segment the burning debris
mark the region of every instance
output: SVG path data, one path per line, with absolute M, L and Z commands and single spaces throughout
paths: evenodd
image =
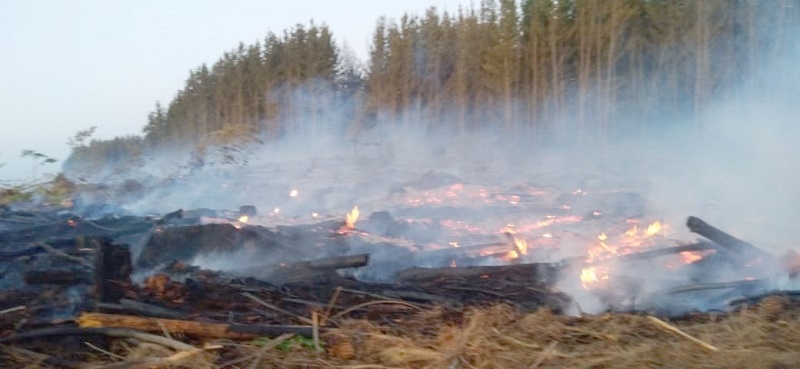
M 24 322 L 17 321 L 10 333 L 63 322 L 72 330 L 114 327 L 159 333 L 162 328 L 200 338 L 250 339 L 263 335 L 293 334 L 311 336 L 330 329 L 320 319 L 341 324 L 341 317 L 403 320 L 420 309 L 436 308 L 456 312 L 503 303 L 523 312 L 550 311 L 559 315 L 586 312 L 642 312 L 671 317 L 710 311 L 731 311 L 771 294 L 791 292 L 796 282 L 796 265 L 781 264 L 776 256 L 722 231 L 695 217 L 688 217 L 687 228 L 708 240 L 685 244 L 672 239 L 674 227 L 657 219 L 646 219 L 636 207 L 609 206 L 612 210 L 598 210 L 580 202 L 588 196 L 583 189 L 558 198 L 537 212 L 523 207 L 524 214 L 515 210 L 530 204 L 540 206 L 548 191 L 529 187 L 511 195 L 449 182 L 441 187 L 425 186 L 424 195 L 442 201 L 407 201 L 408 207 L 362 216 L 358 205 L 343 215 L 289 225 L 270 225 L 279 215 L 278 208 L 261 217 L 253 205 L 242 206 L 236 211 L 204 209 L 174 211 L 159 217 L 111 216 L 89 219 L 65 209 L 41 211 L 6 211 L 0 219 L 2 311 L 24 307 Z M 489 230 L 486 226 L 501 221 L 479 222 L 480 210 L 463 209 L 456 217 L 448 202 L 459 203 L 464 199 L 480 199 L 488 207 L 501 202 L 514 222 Z M 404 195 L 414 198 L 423 194 L 407 186 Z M 427 217 L 413 217 L 421 206 L 434 207 L 426 209 Z M 18 340 L 20 335 L 7 333 L 6 341 Z M 306 318 L 311 313 L 317 323 Z M 438 211 L 442 217 L 429 217 Z

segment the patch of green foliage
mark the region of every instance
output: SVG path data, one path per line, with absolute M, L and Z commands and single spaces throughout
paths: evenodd
M 281 342 L 275 347 L 280 351 L 287 352 L 297 350 L 305 350 L 314 351 L 315 349 L 313 339 L 301 336 L 294 336 Z M 269 343 L 273 340 L 268 337 L 259 337 L 250 342 L 252 344 L 259 347 Z
M 277 349 L 286 352 L 291 351 L 297 349 L 302 349 L 312 351 L 315 349 L 313 339 L 301 336 L 295 336 L 291 338 L 280 343 L 277 347 Z

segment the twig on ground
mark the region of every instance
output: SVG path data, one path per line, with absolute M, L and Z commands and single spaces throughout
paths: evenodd
M 84 369 L 88 367 L 87 364 L 52 356 L 20 347 L 4 346 L 0 346 L 0 349 L 8 354 L 8 355 L 15 356 L 21 359 L 28 359 L 37 361 L 36 366 L 25 366 L 28 367 L 39 367 L 43 364 L 64 368 L 77 369 Z
M 126 361 L 109 364 L 95 366 L 91 369 L 112 369 L 121 368 L 128 369 L 143 368 L 164 367 L 176 364 L 186 359 L 207 350 L 203 348 L 180 351 L 174 354 L 164 358 L 150 358 L 132 361 Z
M 314 345 L 315 351 L 320 352 L 322 351 L 319 341 L 319 317 L 317 311 L 312 311 L 312 340 Z
M 257 363 L 263 355 L 265 353 L 271 349 L 277 346 L 283 342 L 295 336 L 295 333 L 285 333 L 271 340 L 260 347 L 259 352 L 249 355 L 242 357 L 236 358 L 218 365 L 219 368 L 224 368 L 250 360 L 255 358 L 254 362 Z
M 719 348 L 705 342 L 692 336 L 669 324 L 653 316 L 647 316 L 647 318 L 657 326 L 668 331 L 676 334 L 695 343 L 704 348 L 711 351 L 719 351 Z
M 502 333 L 496 328 L 492 327 L 492 331 L 498 335 L 500 339 L 510 342 L 523 347 L 535 349 L 538 349 L 542 348 L 541 345 L 528 343 L 521 341 L 509 336 Z
M 325 310 L 320 323 L 321 327 L 325 325 L 327 320 L 331 313 L 334 306 L 340 295 L 342 290 L 342 286 L 337 286 L 334 290 L 334 292 Z
M 387 296 L 369 292 L 365 291 L 358 290 L 345 288 L 342 288 L 341 291 L 350 293 L 355 294 L 368 296 L 376 298 L 387 301 L 395 301 L 402 302 L 402 300 L 395 299 Z
M 162 331 L 163 336 L 168 338 L 171 339 L 172 339 L 172 337 L 169 331 L 162 321 L 156 320 L 156 322 L 161 329 Z
M 87 267 L 92 268 L 93 264 L 85 259 L 78 257 L 70 255 L 62 251 L 58 250 L 51 246 L 43 242 L 35 244 L 42 248 L 49 253 L 66 259 L 80 264 Z
M 57 327 L 53 328 L 46 328 L 13 334 L 4 338 L 0 338 L 0 344 L 15 342 L 32 340 L 49 337 L 70 336 L 103 335 L 118 338 L 131 338 L 146 342 L 157 344 L 180 351 L 195 350 L 194 346 L 182 342 L 151 334 L 130 329 L 118 328 L 91 328 L 69 327 Z
M 83 343 L 90 348 L 106 355 L 120 360 L 124 360 L 125 358 L 119 355 L 99 347 L 89 342 L 85 341 Z
M 118 232 L 121 230 L 112 228 L 102 226 L 95 223 L 90 220 L 81 218 L 81 222 L 82 222 L 87 224 L 98 229 L 107 231 L 112 232 Z
M 531 367 L 533 369 L 535 369 L 539 367 L 551 354 L 557 344 L 557 341 L 553 341 L 543 350 Z
M 20 306 L 18 306 L 2 310 L 0 310 L 0 315 L 2 315 L 18 311 L 25 310 L 26 308 L 26 306 L 22 305 Z
M 706 290 L 723 289 L 748 287 L 761 285 L 765 283 L 765 280 L 759 279 L 754 279 L 750 280 L 745 280 L 729 282 L 700 283 L 676 287 L 654 293 L 652 294 L 667 295 L 691 292 Z
M 354 306 L 347 309 L 331 317 L 331 319 L 337 319 L 348 314 L 352 312 L 368 306 L 382 304 L 396 304 L 401 305 L 415 309 L 419 311 L 423 310 L 423 309 L 413 304 L 401 301 L 393 300 L 381 300 L 377 301 L 371 301 Z
M 285 310 L 267 302 L 252 294 L 248 292 L 243 292 L 242 295 L 249 298 L 254 301 L 255 301 L 264 306 L 273 310 L 293 317 L 309 325 L 313 325 L 313 323 L 310 319 L 300 316 L 289 311 Z

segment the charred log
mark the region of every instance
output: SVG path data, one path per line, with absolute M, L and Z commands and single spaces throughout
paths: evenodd
M 499 266 L 480 266 L 449 268 L 412 268 L 397 273 L 396 280 L 401 283 L 416 283 L 443 280 L 457 280 L 479 282 L 493 278 L 516 282 L 545 286 L 554 283 L 560 274 L 564 264 L 548 263 L 535 263 L 531 264 L 522 264 Z
M 336 270 L 346 268 L 354 268 L 367 265 L 369 261 L 369 254 L 359 254 L 357 255 L 340 256 L 309 261 L 305 261 L 282 265 L 276 265 L 254 268 L 250 268 L 240 271 L 242 274 L 255 277 L 274 284 L 282 284 L 291 282 L 310 281 L 335 278 Z
M 71 285 L 88 283 L 91 279 L 90 274 L 87 272 L 82 270 L 68 269 L 53 269 L 49 270 L 34 270 L 24 272 L 23 277 L 26 284 L 33 285 L 41 285 L 45 284 L 58 285 Z
M 753 261 L 753 259 L 761 259 L 762 262 L 770 262 L 775 261 L 775 256 L 751 244 L 737 238 L 710 225 L 704 221 L 691 215 L 687 220 L 687 225 L 690 230 L 710 240 L 726 249 L 738 259 L 742 260 Z
M 115 245 L 111 244 L 110 240 L 104 238 L 93 240 L 97 251 L 95 260 L 94 281 L 95 294 L 97 301 L 108 303 L 119 301 L 124 295 L 126 290 L 128 290 L 131 283 L 130 276 L 132 271 L 131 256 L 127 246 Z

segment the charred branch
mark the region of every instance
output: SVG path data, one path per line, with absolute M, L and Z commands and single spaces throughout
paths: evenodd
M 71 285 L 87 283 L 91 280 L 90 274 L 85 271 L 70 269 L 53 269 L 49 270 L 39 270 L 25 271 L 23 275 L 24 282 L 30 285 L 42 285 L 46 284 L 57 285 Z
M 308 261 L 297 262 L 284 265 L 276 265 L 253 268 L 248 268 L 240 272 L 246 275 L 251 275 L 272 283 L 281 284 L 293 282 L 318 280 L 323 279 L 335 279 L 336 275 L 335 271 L 339 269 L 360 267 L 368 264 L 369 260 L 369 254 L 359 254 L 355 255 L 340 256 Z
M 104 311 L 113 311 L 122 314 L 132 314 L 142 316 L 177 319 L 186 319 L 188 314 L 180 311 L 138 301 L 129 299 L 121 299 L 118 304 L 108 303 L 98 303 L 96 307 Z
M 704 221 L 691 215 L 687 220 L 687 225 L 690 230 L 710 240 L 726 249 L 742 260 L 761 259 L 762 262 L 770 262 L 775 260 L 775 256 L 751 244 L 741 240 L 708 224 Z
M 69 327 L 50 327 L 48 328 L 39 329 L 13 334 L 6 337 L 0 338 L 0 344 L 29 341 L 45 338 L 70 337 L 77 336 L 105 336 L 119 338 L 131 338 L 146 342 L 155 343 L 178 350 L 194 350 L 194 347 L 185 343 L 164 337 L 124 328 L 107 328 L 103 327 L 97 328 Z
M 96 246 L 95 272 L 94 285 L 96 297 L 99 302 L 111 303 L 118 301 L 123 297 L 131 282 L 130 277 L 132 271 L 131 258 L 130 252 L 126 246 L 114 245 L 107 239 L 97 239 L 92 241 Z
M 487 279 L 500 278 L 504 280 L 534 284 L 545 285 L 555 282 L 563 266 L 562 264 L 546 263 L 534 263 L 532 264 L 522 264 L 499 266 L 479 266 L 448 268 L 420 268 L 416 267 L 401 271 L 395 275 L 397 281 L 401 283 L 426 282 L 451 279 L 480 282 Z

